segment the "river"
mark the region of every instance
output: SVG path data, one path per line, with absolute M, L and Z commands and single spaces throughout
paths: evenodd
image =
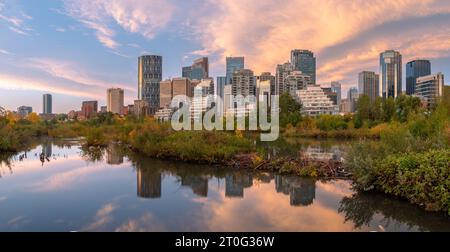
M 404 201 L 378 194 L 356 193 L 348 180 L 319 181 L 292 176 L 283 176 L 269 173 L 232 170 L 224 168 L 157 160 L 129 153 L 114 144 L 102 150 L 83 150 L 77 140 L 52 141 L 45 139 L 29 151 L 11 155 L 0 155 L 0 231 L 264 231 L 450 231 L 450 219 L 443 214 L 427 212 Z M 290 140 L 265 146 L 268 150 L 268 155 L 308 155 L 315 158 L 341 159 L 348 142 L 326 142 Z

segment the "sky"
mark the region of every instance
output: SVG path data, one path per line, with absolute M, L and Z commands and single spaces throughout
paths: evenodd
M 163 79 L 181 76 L 181 66 L 190 65 L 195 58 L 209 56 L 212 77 L 225 75 L 225 56 L 245 56 L 246 66 L 257 74 L 268 71 L 274 74 L 276 65 L 288 62 L 291 49 L 308 49 L 313 51 L 317 58 L 317 78 L 319 83 L 342 82 L 344 95 L 351 86 L 357 86 L 357 73 L 364 70 L 379 72 L 379 53 L 388 49 L 399 50 L 403 56 L 403 65 L 411 59 L 424 58 L 431 60 L 433 73 L 441 72 L 450 78 L 450 1 L 446 0 L 282 0 L 55 0 L 0 0 L 0 106 L 12 110 L 23 105 L 32 106 L 35 112 L 42 112 L 42 95 L 50 92 L 53 96 L 53 110 L 57 113 L 66 113 L 71 110 L 79 110 L 83 100 L 98 100 L 101 106 L 106 103 L 106 88 L 119 87 L 125 90 L 125 103 L 131 103 L 137 96 L 137 57 L 146 54 L 155 54 L 163 56 Z

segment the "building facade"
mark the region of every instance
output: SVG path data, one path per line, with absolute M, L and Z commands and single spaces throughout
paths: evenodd
M 295 69 L 293 65 L 291 63 L 287 62 L 287 63 L 277 65 L 276 72 L 275 95 L 280 95 L 286 92 L 289 92 L 289 90 L 285 84 L 285 80 Z
M 312 52 L 313 51 L 296 49 L 291 51 L 291 62 L 294 66 L 295 70 L 301 71 L 302 73 L 311 77 L 312 84 L 316 84 L 316 58 L 314 57 L 314 53 Z
M 87 120 L 94 118 L 97 114 L 98 110 L 98 102 L 96 101 L 84 101 L 82 104 L 81 113 L 83 118 Z
M 204 79 L 209 78 L 209 59 L 206 57 L 201 57 L 203 58 L 196 59 L 192 65 L 192 66 L 183 67 L 182 70 L 182 76 L 183 78 L 187 78 L 193 80 L 200 80 Z
M 368 71 L 364 71 L 359 73 L 358 78 L 358 85 L 359 95 L 366 95 L 371 99 L 369 100 L 374 101 L 378 96 L 379 98 L 379 75 L 374 72 Z
M 340 82 L 331 82 L 331 91 L 335 93 L 336 93 L 337 97 L 337 105 L 339 106 L 341 104 L 342 98 L 342 86 Z
M 310 76 L 304 74 L 300 71 L 293 71 L 284 79 L 284 83 L 283 88 L 284 86 L 283 92 L 286 92 L 295 95 L 296 91 L 304 89 L 309 85 L 312 85 L 312 81 Z
M 242 69 L 234 72 L 232 79 L 231 86 L 232 84 L 232 93 L 234 96 L 241 95 L 245 97 L 249 96 L 250 95 L 256 96 L 256 77 L 254 76 L 254 72 L 248 69 Z
M 28 106 L 22 106 L 18 108 L 17 107 L 17 111 L 20 117 L 24 118 L 25 117 L 32 113 L 33 111 L 32 107 Z
M 379 83 L 380 92 L 379 90 L 380 97 L 386 98 L 391 97 L 395 98 L 401 95 L 402 89 L 402 56 L 398 51 L 389 50 L 380 54 L 380 85 Z
M 159 97 L 160 89 L 160 83 L 162 79 L 162 57 L 155 55 L 148 55 L 139 57 L 138 62 L 138 100 L 145 100 L 148 102 L 150 114 L 154 114 L 159 107 L 159 103 L 160 101 Z
M 270 83 L 270 95 L 275 95 L 276 93 L 276 77 L 274 76 L 269 72 L 263 72 L 258 78 L 258 79 L 260 82 L 269 81 Z
M 428 107 L 431 108 L 435 106 L 443 95 L 444 81 L 444 76 L 441 72 L 436 74 L 430 75 L 417 78 L 416 82 L 415 95 L 419 97 L 424 101 L 425 101 Z
M 124 90 L 119 88 L 111 88 L 107 90 L 107 111 L 116 114 L 122 114 L 124 105 Z
M 406 94 L 409 95 L 413 95 L 415 94 L 416 82 L 417 78 L 425 76 L 431 75 L 431 64 L 429 60 L 425 60 L 421 59 L 419 60 L 415 60 L 411 61 L 406 64 Z
M 359 90 L 355 87 L 353 87 L 349 89 L 347 95 L 348 102 L 350 103 L 350 109 L 351 113 L 355 112 L 357 108 L 357 104 L 359 96 L 358 91 Z
M 52 95 L 50 94 L 44 94 L 43 97 L 43 114 L 52 114 Z
M 244 57 L 227 57 L 226 60 L 226 73 L 227 83 L 225 84 L 231 84 L 232 78 L 235 71 L 244 69 L 245 67 L 245 61 Z
M 325 93 L 320 86 L 314 85 L 309 85 L 304 89 L 296 91 L 296 95 L 295 97 L 298 101 L 298 102 L 302 104 L 302 114 L 308 116 L 318 116 L 327 114 L 328 115 L 337 115 L 339 112 L 339 107 L 333 103 L 333 102 Z

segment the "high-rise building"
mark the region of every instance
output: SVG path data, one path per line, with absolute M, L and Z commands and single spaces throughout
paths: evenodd
M 419 59 L 421 60 L 415 60 L 411 61 L 406 64 L 406 94 L 408 95 L 412 95 L 415 93 L 416 81 L 417 78 L 420 77 L 431 75 L 431 64 L 429 60 L 425 60 Z
M 228 113 L 226 112 L 233 108 L 233 98 L 232 89 L 232 85 L 225 85 L 224 90 L 223 107 L 223 113 Z
M 82 103 L 82 107 L 81 112 L 83 117 L 87 120 L 91 119 L 96 116 L 98 109 L 98 102 L 96 101 L 85 101 Z
M 358 86 L 359 94 L 362 95 L 366 95 L 371 99 L 369 100 L 374 101 L 378 96 L 379 98 L 379 75 L 374 72 L 368 71 L 364 71 L 359 73 L 358 78 Z
M 17 109 L 17 113 L 20 115 L 18 116 L 25 117 L 32 113 L 33 111 L 32 107 L 26 106 L 22 106 Z
M 291 51 L 291 64 L 293 64 L 295 68 L 295 70 L 301 71 L 303 74 L 308 75 L 311 77 L 312 84 L 316 84 L 316 59 L 313 52 L 308 50 L 302 50 L 296 49 Z
M 192 66 L 183 67 L 182 70 L 182 76 L 183 78 L 187 78 L 193 80 L 200 80 L 204 79 L 209 78 L 209 61 L 207 57 L 203 57 L 195 60 Z
M 307 86 L 312 84 L 312 81 L 310 76 L 309 75 L 305 75 L 300 71 L 292 71 L 284 80 L 284 92 L 287 92 L 293 95 L 295 95 L 296 91 L 299 90 L 305 89 Z
M 380 54 L 380 82 L 379 86 L 380 90 L 380 96 L 384 98 L 391 97 L 395 98 L 401 95 L 402 89 L 402 55 L 397 51 L 389 50 Z
M 107 111 L 116 114 L 122 114 L 124 105 L 124 90 L 119 88 L 111 88 L 107 90 Z
M 224 88 L 227 82 L 226 80 L 227 80 L 225 76 L 219 76 L 218 78 L 217 76 L 217 81 L 215 87 L 214 95 L 223 99 L 224 95 L 223 97 L 224 92 Z
M 242 69 L 234 72 L 231 84 L 232 84 L 232 93 L 234 96 L 241 95 L 245 97 L 249 96 L 250 95 L 256 96 L 256 79 L 254 75 L 253 71 L 252 71 L 248 69 Z
M 339 106 L 338 101 L 338 96 L 336 92 L 335 93 L 331 87 L 321 87 L 324 92 L 327 96 L 327 97 L 333 101 L 333 104 Z
M 150 114 L 154 114 L 159 107 L 159 86 L 162 79 L 162 57 L 155 55 L 147 55 L 139 57 L 138 62 L 138 100 L 145 100 L 148 102 Z
M 416 83 L 415 95 L 419 96 L 423 101 L 425 101 L 428 107 L 431 108 L 437 104 L 439 98 L 443 96 L 444 80 L 444 76 L 441 72 L 436 74 L 430 75 L 417 78 Z
M 276 93 L 276 77 L 274 76 L 269 72 L 263 72 L 258 78 L 259 82 L 268 81 L 270 82 L 270 95 L 275 95 Z
M 150 115 L 150 106 L 148 101 L 146 100 L 135 100 L 134 103 L 133 111 L 136 117 L 141 118 Z
M 276 95 L 280 95 L 286 92 L 289 92 L 289 90 L 285 84 L 285 80 L 294 70 L 295 72 L 295 68 L 291 63 L 287 62 L 287 63 L 277 65 L 276 72 L 275 92 Z
M 225 84 L 231 84 L 232 78 L 235 71 L 241 70 L 245 68 L 245 61 L 244 57 L 227 57 L 226 60 L 226 73 L 227 83 Z
M 172 80 L 168 79 L 170 80 L 165 80 L 160 82 L 160 108 L 166 108 L 170 107 L 171 102 L 173 97 L 173 91 Z
M 359 97 L 358 90 L 356 87 L 351 87 L 348 91 L 347 95 L 347 99 L 350 104 L 350 110 L 351 112 L 355 112 L 356 111 L 357 103 Z
M 192 81 L 191 81 L 187 78 L 174 78 L 173 80 L 172 78 L 173 92 L 173 96 L 172 98 L 179 95 L 184 95 L 188 97 L 192 97 L 193 95 L 193 88 Z
M 52 114 L 52 95 L 50 94 L 44 94 L 43 97 L 43 114 Z
M 339 106 L 341 104 L 342 96 L 342 87 L 340 82 L 331 82 L 331 91 L 335 93 L 336 93 L 337 97 L 337 105 Z

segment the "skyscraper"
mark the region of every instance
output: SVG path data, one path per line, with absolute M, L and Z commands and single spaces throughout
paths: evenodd
M 226 60 L 226 72 L 227 84 L 231 84 L 232 79 L 234 71 L 240 70 L 245 68 L 245 61 L 244 57 L 227 57 Z
M 312 84 L 316 84 L 316 58 L 314 57 L 314 53 L 312 52 L 313 51 L 296 49 L 291 51 L 291 62 L 294 66 L 295 70 L 301 71 L 303 74 L 311 76 Z
M 340 82 L 331 82 L 331 91 L 335 93 L 336 93 L 337 97 L 337 105 L 340 106 L 342 98 L 342 87 Z
M 52 114 L 52 95 L 50 94 L 44 94 L 43 97 L 43 114 Z
M 301 71 L 292 71 L 284 80 L 284 88 L 285 86 L 284 92 L 288 92 L 293 95 L 295 95 L 296 91 L 299 90 L 306 89 L 307 86 L 312 84 L 311 77 L 308 75 L 303 74 Z
M 370 100 L 373 101 L 378 97 L 379 97 L 379 75 L 374 72 L 368 71 L 364 71 L 359 73 L 358 84 L 359 95 L 365 95 L 369 96 Z
M 412 95 L 415 93 L 416 83 L 416 78 L 424 76 L 431 75 L 431 64 L 429 60 L 415 60 L 408 62 L 406 65 L 406 94 L 408 95 Z
M 358 89 L 355 87 L 351 87 L 353 88 L 350 88 L 347 95 L 347 99 L 350 104 L 350 110 L 351 112 L 355 112 L 357 108 L 357 103 L 359 95 L 358 94 Z
M 171 102 L 173 97 L 173 91 L 172 80 L 168 79 L 170 80 L 165 80 L 160 82 L 160 107 L 162 108 L 166 108 L 170 107 Z
M 415 95 L 419 96 L 422 100 L 426 102 L 429 108 L 431 108 L 437 104 L 439 98 L 443 96 L 444 80 L 444 75 L 441 73 L 437 73 L 437 74 L 425 76 L 417 78 L 416 84 Z
M 398 51 L 389 50 L 380 54 L 380 86 L 379 84 L 380 92 L 380 96 L 384 98 L 391 97 L 397 98 L 401 94 L 402 90 L 402 56 Z
M 149 105 L 149 113 L 154 114 L 159 107 L 159 86 L 162 79 L 162 57 L 155 55 L 148 55 L 139 57 L 138 62 L 138 99 L 147 101 Z
M 214 95 L 223 99 L 224 97 L 224 88 L 226 84 L 227 80 L 225 76 L 220 76 L 216 78 L 218 79 L 217 80 Z
M 248 69 L 240 69 L 242 70 L 235 71 L 233 75 L 232 82 L 232 93 L 234 96 L 241 95 L 245 97 L 249 96 L 250 95 L 256 96 L 256 79 L 254 75 L 253 71 L 252 71 Z
M 285 84 L 285 80 L 295 69 L 295 68 L 291 63 L 287 62 L 287 63 L 277 65 L 276 72 L 275 92 L 276 95 L 280 95 L 286 92 L 290 92 Z
M 207 57 L 203 57 L 195 60 L 192 66 L 183 67 L 182 70 L 182 76 L 183 78 L 187 78 L 193 80 L 200 80 L 204 79 L 209 78 L 209 61 Z
M 259 80 L 260 82 L 269 81 L 270 83 L 270 95 L 275 95 L 276 93 L 276 77 L 274 76 L 269 72 L 264 72 L 259 76 Z
M 107 111 L 116 114 L 122 114 L 124 105 L 124 90 L 119 88 L 111 88 L 107 90 Z

